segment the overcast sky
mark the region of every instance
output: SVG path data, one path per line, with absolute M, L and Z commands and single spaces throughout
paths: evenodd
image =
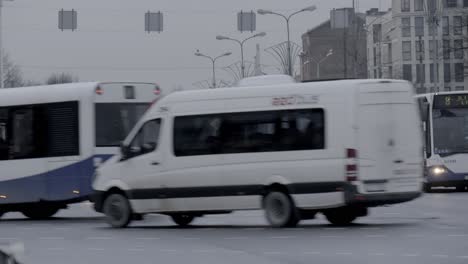
M 42 82 L 51 72 L 69 72 L 79 77 L 81 81 L 146 81 L 159 83 L 163 89 L 171 89 L 180 85 L 187 89 L 192 89 L 194 82 L 211 79 L 211 61 L 193 55 L 197 49 L 206 54 L 215 56 L 227 51 L 233 51 L 232 56 L 219 60 L 217 72 L 219 78 L 229 81 L 233 78 L 221 68 L 241 60 L 239 46 L 233 42 L 216 40 L 215 36 L 220 34 L 238 38 L 248 37 L 250 33 L 237 33 L 236 13 L 242 10 L 270 9 L 278 12 L 289 13 L 311 5 L 316 5 L 318 9 L 312 13 L 303 13 L 297 16 L 291 21 L 292 41 L 301 44 L 300 35 L 328 19 L 331 8 L 351 7 L 352 0 L 211 0 L 39 0 L 15 0 L 11 2 L 5 2 L 3 11 L 4 47 L 16 63 L 20 65 L 26 78 Z M 266 37 L 253 40 L 247 43 L 245 52 L 246 60 L 253 61 L 256 43 L 261 44 L 261 50 L 286 40 L 285 22 L 279 17 L 273 16 L 257 16 L 257 32 L 266 31 Z M 63 32 L 58 29 L 58 9 L 78 9 L 78 32 Z M 149 10 L 164 12 L 165 32 L 148 34 L 144 32 L 144 13 Z M 391 0 L 359 0 L 359 11 L 365 11 L 373 7 L 388 9 L 391 5 Z M 277 62 L 268 54 L 262 51 L 262 64 L 273 65 L 264 70 L 269 73 L 276 73 Z

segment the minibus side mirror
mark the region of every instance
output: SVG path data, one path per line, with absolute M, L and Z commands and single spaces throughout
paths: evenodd
M 129 151 L 129 147 L 122 142 L 120 145 L 120 153 L 121 151 L 122 160 L 124 160 L 128 158 Z

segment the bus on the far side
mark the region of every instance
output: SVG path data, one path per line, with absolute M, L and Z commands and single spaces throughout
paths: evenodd
M 425 190 L 429 192 L 435 187 L 456 187 L 457 191 L 464 191 L 468 186 L 468 92 L 464 91 L 459 91 L 455 92 L 445 92 L 425 94 L 417 96 L 419 104 L 425 135 L 425 144 L 426 170 L 424 182 Z
M 153 101 L 159 97 L 160 89 L 155 83 L 78 83 L 31 87 L 4 89 L 0 90 L 0 216 L 8 212 L 17 211 L 32 219 L 40 219 L 52 216 L 61 209 L 66 208 L 68 204 L 87 200 L 91 191 L 91 184 L 95 168 L 118 152 L 120 143 L 150 106 Z

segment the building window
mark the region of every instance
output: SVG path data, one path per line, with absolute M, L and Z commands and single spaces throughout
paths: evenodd
M 464 91 L 464 87 L 462 86 L 456 86 L 455 89 L 457 91 Z
M 429 55 L 430 59 L 434 59 L 434 54 L 435 52 L 438 53 L 438 49 L 437 40 L 435 42 L 436 44 L 434 45 L 434 40 L 429 40 L 429 53 L 430 53 Z M 438 57 L 436 53 L 436 58 Z
M 462 63 L 455 63 L 455 81 L 458 82 L 464 82 L 464 64 Z
M 376 43 L 380 43 L 382 40 L 382 25 L 380 24 L 374 24 L 373 27 L 373 42 Z
M 461 35 L 463 30 L 462 16 L 455 16 L 453 17 L 454 31 L 454 35 Z
M 462 6 L 467 7 L 468 7 L 468 0 L 464 0 L 464 5 Z
M 416 57 L 417 60 L 420 61 L 424 60 L 425 50 L 424 40 L 417 40 L 419 41 L 415 41 L 415 45 Z
M 446 36 L 450 34 L 450 28 L 449 17 L 445 16 L 444 15 L 442 22 L 443 35 L 447 35 Z
M 387 48 L 387 63 L 391 64 L 393 61 L 392 62 L 393 58 L 393 47 L 392 43 L 388 43 Z
M 424 17 L 415 17 L 415 35 L 418 36 L 424 36 Z
M 412 65 L 408 64 L 404 64 L 403 67 L 403 79 L 411 82 L 413 81 L 412 74 Z
M 412 60 L 411 43 L 411 41 L 403 41 L 402 43 L 403 59 L 404 61 L 408 61 Z
M 450 83 L 451 81 L 451 64 L 447 63 L 445 63 L 444 66 L 444 82 L 446 83 Z
M 464 40 L 460 39 L 458 40 L 454 40 L 454 55 L 455 59 L 463 59 L 464 56 L 463 41 Z
M 414 10 L 417 11 L 423 11 L 424 9 L 424 0 L 415 0 L 414 5 Z
M 419 83 L 425 83 L 425 65 L 423 64 L 416 64 L 416 82 Z
M 247 153 L 317 150 L 325 148 L 325 115 L 323 109 L 303 109 L 297 110 L 269 111 L 237 113 L 176 117 L 174 123 L 174 152 L 177 157 L 186 156 Z
M 450 45 L 450 40 L 443 40 L 443 55 L 444 59 L 450 59 L 451 48 Z
M 430 64 L 430 82 L 433 83 L 434 83 L 439 80 L 439 66 L 437 63 L 435 68 L 434 65 L 434 64 Z
M 372 66 L 377 66 L 377 50 L 374 46 L 373 51 L 373 55 L 374 53 L 373 60 L 374 65 Z
M 402 18 L 402 37 L 411 37 L 411 20 L 408 16 L 408 18 Z
M 375 79 L 379 78 L 377 76 L 377 70 L 374 70 L 374 79 Z
M 404 12 L 410 12 L 410 0 L 401 0 L 401 11 Z
M 457 7 L 457 1 L 459 0 L 443 0 L 444 7 L 449 8 L 453 8 Z
M 447 92 L 450 92 L 451 91 L 451 87 L 446 87 L 443 89 Z
M 391 79 L 393 78 L 393 66 L 389 66 L 388 69 L 388 78 Z

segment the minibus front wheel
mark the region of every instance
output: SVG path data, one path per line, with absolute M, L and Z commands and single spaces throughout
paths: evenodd
M 185 214 L 173 214 L 175 215 L 171 215 L 172 220 L 178 225 L 182 227 L 185 227 L 189 225 L 195 218 L 193 215 Z
M 106 217 L 106 221 L 114 228 L 123 228 L 127 226 L 131 222 L 132 218 L 132 210 L 129 202 L 127 198 L 123 195 L 119 193 L 110 194 L 105 200 L 103 207 L 103 211 Z

